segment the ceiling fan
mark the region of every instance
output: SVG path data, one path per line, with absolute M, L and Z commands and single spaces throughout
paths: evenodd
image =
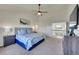
M 44 15 L 42 14 L 45 13 L 49 13 L 46 11 L 42 11 L 41 8 L 41 4 L 38 4 L 38 10 L 36 14 L 40 16 Z

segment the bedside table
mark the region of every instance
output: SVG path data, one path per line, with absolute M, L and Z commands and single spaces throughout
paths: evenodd
M 15 35 L 7 35 L 9 36 L 4 36 L 3 38 L 4 42 L 4 46 L 7 46 L 15 43 Z

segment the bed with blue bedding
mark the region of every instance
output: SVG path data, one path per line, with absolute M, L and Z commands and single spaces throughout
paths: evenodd
M 31 50 L 38 45 L 44 41 L 44 39 L 43 35 L 38 34 L 40 33 L 36 33 L 32 32 L 32 29 L 26 28 L 28 29 L 24 28 L 21 28 L 17 31 L 18 33 L 16 35 L 16 43 L 18 44 L 25 49 L 27 49 L 29 52 Z

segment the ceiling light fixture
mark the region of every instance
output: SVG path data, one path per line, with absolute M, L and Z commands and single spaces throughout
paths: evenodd
M 45 13 L 49 13 L 46 11 L 42 11 L 41 8 L 41 4 L 38 4 L 38 9 L 35 14 L 39 15 L 40 16 L 41 16 Z
M 43 14 L 39 11 L 37 14 L 38 14 L 39 16 Z

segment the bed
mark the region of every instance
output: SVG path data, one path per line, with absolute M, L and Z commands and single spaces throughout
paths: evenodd
M 17 32 L 16 35 L 16 43 L 18 44 L 25 49 L 29 51 L 30 51 L 35 47 L 44 41 L 44 39 L 43 35 L 42 35 L 38 33 L 34 33 L 31 28 L 20 28 L 15 32 Z

